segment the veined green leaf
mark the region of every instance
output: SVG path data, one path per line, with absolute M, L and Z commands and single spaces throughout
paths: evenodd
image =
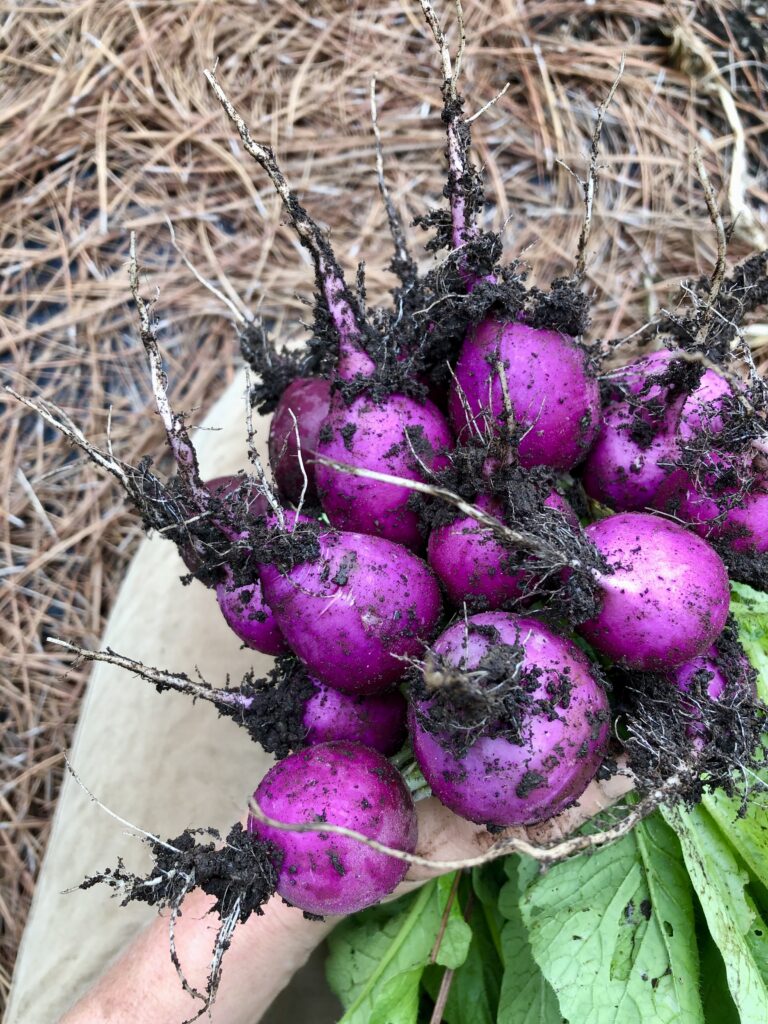
M 749 801 L 744 815 L 739 817 L 740 801 L 726 797 L 722 792 L 706 794 L 703 801 L 705 807 L 725 838 L 740 855 L 749 869 L 760 882 L 768 888 L 768 794 L 759 792 L 758 788 L 762 779 L 757 779 L 754 797 Z
M 527 888 L 520 905 L 535 960 L 557 996 L 563 1019 L 578 1024 L 703 1024 L 703 1012 L 698 990 L 698 957 L 695 940 L 691 884 L 685 872 L 679 845 L 673 833 L 657 815 L 638 825 L 632 833 L 617 843 L 554 867 Z
M 764 1024 L 768 1019 L 768 989 L 766 979 L 765 927 L 746 888 L 749 877 L 740 865 L 729 843 L 704 807 L 699 806 L 689 811 L 680 807 L 664 809 L 664 816 L 674 828 L 680 840 L 686 865 L 699 899 L 711 934 L 721 953 L 725 966 L 729 990 L 740 1015 L 741 1024 Z
M 732 593 L 731 610 L 738 623 L 740 639 L 752 664 L 758 672 L 758 691 L 761 699 L 768 704 L 768 594 L 763 594 L 743 584 L 732 583 Z
M 509 857 L 505 865 L 509 877 L 500 894 L 499 905 L 507 919 L 501 933 L 504 972 L 499 1000 L 497 1024 L 561 1024 L 563 1019 L 557 997 L 534 959 L 520 907 L 521 881 L 518 874 L 521 859 Z
M 329 983 L 346 1008 L 342 1024 L 416 1024 L 421 976 L 439 932 L 451 885 L 451 878 L 441 878 L 428 883 L 415 893 L 393 903 L 377 906 L 340 924 L 329 938 L 330 953 L 326 966 Z M 455 905 L 449 913 L 436 961 L 451 968 L 459 967 L 466 957 L 472 933 L 464 921 L 459 908 Z

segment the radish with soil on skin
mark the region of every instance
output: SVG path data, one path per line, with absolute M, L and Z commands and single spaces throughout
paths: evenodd
M 586 528 L 585 534 L 606 562 L 606 570 L 595 574 L 603 599 L 598 614 L 577 626 L 578 631 L 601 653 L 624 666 L 645 671 L 670 669 L 705 652 L 721 633 L 728 615 L 730 596 L 728 576 L 721 558 L 705 541 L 678 525 L 653 514 L 623 513 L 604 518 Z
M 227 571 L 227 580 L 216 585 L 216 594 L 219 607 L 225 620 L 230 628 L 245 645 L 261 653 L 273 656 L 287 653 L 289 648 L 271 609 L 264 599 L 261 583 L 258 578 L 252 583 L 239 586 L 235 586 L 231 572 Z
M 619 512 L 652 508 L 665 509 L 665 496 L 692 441 L 704 431 L 711 444 L 724 429 L 728 402 L 735 394 L 733 386 L 724 376 L 694 360 L 687 360 L 682 353 L 664 350 L 642 358 L 610 374 L 607 380 L 614 385 L 612 396 L 603 411 L 600 434 L 586 458 L 580 473 L 584 487 L 589 496 Z
M 735 655 L 731 651 L 725 661 L 721 656 L 719 645 L 712 645 L 702 656 L 683 663 L 667 676 L 669 682 L 686 695 L 693 695 L 690 700 L 686 699 L 682 702 L 682 707 L 690 719 L 685 731 L 696 750 L 701 751 L 711 736 L 697 694 L 705 701 L 716 703 L 725 700 L 737 703 L 742 699 L 753 701 L 757 698 L 755 672 L 742 650 Z
M 375 904 L 393 891 L 407 873 L 408 863 L 399 857 L 378 851 L 356 839 L 316 827 L 321 822 L 346 828 L 407 856 L 415 850 L 418 830 L 414 803 L 400 773 L 380 754 L 359 743 L 328 742 L 288 756 L 268 770 L 254 793 L 246 828 L 234 824 L 224 839 L 217 829 L 188 829 L 165 842 L 148 832 L 145 840 L 154 862 L 146 876 L 133 875 L 122 866 L 116 871 L 108 869 L 85 878 L 82 889 L 105 883 L 127 904 L 136 900 L 170 912 L 172 924 L 182 912 L 186 896 L 196 888 L 213 898 L 209 910 L 220 918 L 204 992 L 185 986 L 204 1005 L 189 1021 L 198 1019 L 210 1009 L 218 992 L 224 955 L 230 946 L 233 929 L 261 910 L 276 892 L 288 904 L 314 916 L 347 915 Z M 183 982 L 183 961 L 178 961 L 172 939 L 173 962 Z M 290 825 L 309 825 L 308 831 L 291 830 Z M 265 816 L 276 821 L 275 827 L 262 820 Z
M 435 631 L 442 608 L 438 582 L 425 562 L 406 548 L 382 537 L 345 532 L 325 531 L 316 536 L 318 551 L 302 561 L 297 553 L 289 568 L 263 563 L 260 572 L 264 596 L 286 640 L 312 676 L 330 686 L 348 693 L 369 694 L 385 691 L 401 678 L 407 666 L 405 659 L 418 656 Z
M 725 426 L 725 413 L 729 401 L 736 393 L 732 384 L 726 378 L 707 367 L 696 390 L 690 394 L 684 407 L 679 426 L 680 437 L 686 442 L 699 432 L 705 430 L 711 435 L 718 435 Z
M 220 476 L 204 481 L 204 486 L 217 501 L 230 506 L 234 503 L 242 503 L 249 513 L 255 516 L 264 512 L 268 506 L 263 494 L 259 492 L 256 481 L 242 474 Z M 200 561 L 191 545 L 179 545 L 179 553 L 189 571 L 193 573 L 200 568 Z M 230 527 L 225 519 L 218 518 L 217 525 L 232 541 L 244 535 Z
M 674 472 L 678 451 L 678 419 L 687 396 L 682 394 L 664 416 L 661 423 L 653 423 L 651 418 L 624 400 L 611 403 L 603 410 L 600 431 L 581 468 L 580 479 L 588 496 L 619 512 L 641 510 L 653 507 L 656 496 L 669 475 Z
M 306 730 L 305 743 L 311 745 L 336 740 L 358 742 L 379 752 L 385 756 L 391 756 L 401 749 L 406 738 L 406 700 L 398 690 L 393 690 L 371 695 L 352 695 L 322 684 L 314 682 L 315 691 L 305 704 L 302 723 Z
M 602 412 L 599 434 L 579 472 L 585 490 L 590 497 L 619 512 L 643 510 L 655 506 L 654 499 L 667 478 L 674 470 L 680 455 L 679 448 L 681 418 L 691 398 L 691 388 L 699 387 L 695 377 L 701 374 L 701 366 L 677 358 L 673 352 L 663 349 L 619 369 L 608 376 L 613 394 Z M 679 380 L 675 375 L 675 367 L 679 372 Z
M 342 741 L 321 744 L 290 755 L 269 770 L 254 793 L 254 800 L 265 815 L 286 824 L 326 822 L 353 829 L 385 845 L 410 853 L 416 849 L 417 823 L 413 801 L 400 773 L 380 754 L 360 744 Z M 247 828 L 262 840 L 272 843 L 280 855 L 277 891 L 287 902 L 309 913 L 321 915 L 349 914 L 376 903 L 393 891 L 406 874 L 408 863 L 377 851 L 349 837 L 317 831 L 300 832 L 274 828 L 250 816 Z
M 529 587 L 536 583 L 524 566 L 514 567 L 510 564 L 512 559 L 521 554 L 510 544 L 506 544 L 494 534 L 493 530 L 469 517 L 459 515 L 453 522 L 432 529 L 428 542 L 428 561 L 440 580 L 451 602 L 459 606 L 466 600 L 479 599 L 488 609 L 495 609 L 510 601 L 522 599 Z M 578 521 L 570 505 L 555 490 L 543 502 L 545 507 L 559 513 L 565 526 L 578 529 Z M 476 506 L 503 522 L 504 518 L 503 505 L 499 499 L 482 495 L 475 500 Z
M 305 502 L 315 503 L 318 499 L 315 458 L 320 430 L 330 412 L 331 394 L 330 382 L 320 377 L 296 378 L 287 387 L 277 403 L 270 425 L 268 443 L 270 464 L 279 493 L 287 501 L 298 505 L 303 493 Z
M 768 552 L 768 474 L 756 471 L 749 455 L 719 455 L 714 452 L 703 458 L 695 483 L 689 471 L 681 467 L 671 474 L 656 496 L 656 506 L 687 524 L 701 536 L 736 554 L 762 555 Z
M 477 614 L 448 628 L 433 645 L 434 665 L 429 664 L 425 673 L 426 686 L 422 688 L 411 712 L 411 732 L 415 758 L 434 794 L 452 811 L 474 822 L 500 826 L 532 824 L 554 816 L 577 799 L 594 776 L 602 760 L 609 728 L 607 698 L 593 666 L 576 646 L 536 620 L 501 612 Z
M 516 320 L 491 314 L 473 326 L 464 340 L 454 368 L 449 395 L 449 416 L 460 443 L 476 433 L 494 432 L 517 439 L 519 464 L 526 468 L 541 465 L 567 471 L 585 455 L 598 430 L 600 402 L 596 375 L 588 364 L 586 352 L 554 324 L 550 328 L 525 322 L 526 314 L 522 311 Z M 479 206 L 477 176 L 469 161 L 470 129 L 456 92 L 456 77 L 445 38 L 429 2 L 421 5 L 441 53 L 444 98 L 443 115 L 448 137 L 448 185 L 451 225 L 450 244 L 459 254 L 459 269 L 469 293 L 482 284 L 497 284 L 496 274 L 481 276 L 467 268 L 466 259 L 469 244 L 478 240 L 477 214 Z
M 232 631 L 249 647 L 264 654 L 275 656 L 288 653 L 290 649 L 270 607 L 264 598 L 258 565 L 252 568 L 252 580 L 245 584 L 236 584 L 231 570 L 226 565 L 223 569 L 224 579 L 216 585 L 216 596 L 222 615 Z M 267 523 L 276 531 L 282 529 L 290 531 L 299 523 L 314 522 L 308 517 L 291 509 L 283 513 L 284 522 L 282 528 L 273 512 L 267 515 Z M 249 504 L 249 511 L 264 516 L 269 505 L 263 495 L 257 495 Z M 247 540 L 248 533 L 232 533 L 232 539 Z
M 422 480 L 427 474 L 420 468 L 423 464 L 428 472 L 444 468 L 449 464 L 445 453 L 454 445 L 452 435 L 441 413 L 428 398 L 422 404 L 404 395 L 392 394 L 380 402 L 365 394 L 348 405 L 338 389 L 332 398 L 331 413 L 321 429 L 317 451 L 318 457 L 351 466 L 382 471 L 405 479 Z M 381 536 L 417 549 L 423 547 L 424 541 L 417 512 L 408 507 L 410 492 L 405 488 L 360 477 L 318 461 L 316 468 L 317 486 L 322 506 L 332 524 L 342 529 Z M 339 370 L 339 380 L 345 371 Z
M 486 425 L 497 431 L 516 429 L 520 435 L 518 450 L 520 464 L 525 467 L 544 465 L 560 470 L 569 470 L 586 455 L 599 429 L 600 403 L 597 378 L 588 366 L 586 354 L 571 337 L 557 331 L 491 318 L 471 330 L 464 342 L 456 366 L 449 399 L 451 420 L 460 440 L 477 425 L 482 430 Z M 512 419 L 509 423 L 507 398 Z

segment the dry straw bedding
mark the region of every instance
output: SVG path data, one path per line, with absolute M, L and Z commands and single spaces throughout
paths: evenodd
M 135 229 L 147 279 L 156 290 L 173 398 L 195 418 L 231 378 L 238 361 L 233 327 L 224 308 L 193 279 L 170 244 L 166 218 L 172 218 L 182 247 L 198 268 L 274 319 L 280 335 L 304 320 L 312 276 L 264 176 L 246 162 L 201 74 L 218 55 L 220 77 L 258 135 L 277 149 L 290 179 L 332 234 L 340 259 L 350 272 L 364 255 L 372 300 L 392 285 L 384 213 L 377 193 L 368 107 L 369 78 L 376 74 L 388 180 L 405 219 L 437 202 L 442 184 L 442 139 L 435 55 L 412 0 L 350 3 L 346 0 L 135 0 L 35 1 L 0 2 L 2 105 L 0 112 L 0 362 L 16 388 L 57 401 L 92 438 L 103 440 L 110 406 L 114 450 L 127 461 L 160 449 L 162 432 L 152 410 L 126 284 L 127 236 Z M 510 82 L 509 92 L 476 123 L 477 155 L 486 167 L 491 221 L 503 229 L 508 255 L 524 252 L 539 282 L 571 268 L 582 212 L 577 174 L 583 171 L 595 105 L 606 95 L 624 51 L 627 66 L 605 127 L 588 285 L 595 295 L 594 338 L 615 339 L 635 331 L 655 309 L 679 302 L 678 280 L 710 270 L 715 241 L 689 154 L 698 142 L 727 218 L 744 202 L 729 249 L 732 259 L 748 254 L 768 226 L 767 3 L 670 3 L 636 0 L 465 0 L 469 44 L 463 82 L 471 112 Z M 0 1009 L 4 1001 L 86 676 L 43 643 L 49 633 L 94 646 L 138 537 L 137 525 L 114 488 L 31 416 L 2 404 L 0 460 L 0 691 Z M 749 330 L 759 363 L 768 353 L 768 326 Z

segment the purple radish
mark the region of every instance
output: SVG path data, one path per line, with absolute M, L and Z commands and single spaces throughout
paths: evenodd
M 584 351 L 568 336 L 554 331 L 531 327 L 523 323 L 486 319 L 470 332 L 464 342 L 457 362 L 449 399 L 450 416 L 457 434 L 488 426 L 498 431 L 503 423 L 507 429 L 515 427 L 523 434 L 519 444 L 519 462 L 524 467 L 543 465 L 562 470 L 568 470 L 586 454 L 599 428 L 600 403 L 597 379 L 589 369 Z M 506 395 L 509 400 L 513 423 L 506 422 Z
M 271 610 L 264 600 L 260 581 L 256 580 L 251 584 L 233 588 L 231 573 L 228 572 L 228 581 L 216 585 L 216 596 L 224 619 L 235 634 L 249 647 L 264 654 L 275 656 L 289 652 L 289 648 Z
M 288 653 L 290 649 L 269 606 L 265 601 L 259 575 L 254 581 L 235 587 L 231 571 L 225 567 L 225 580 L 216 585 L 216 595 L 223 617 L 232 630 L 247 646 L 264 654 L 275 656 Z M 307 516 L 294 510 L 285 510 L 284 515 L 284 529 L 290 532 L 297 524 L 316 522 Z M 258 495 L 250 507 L 262 513 L 268 506 L 263 496 Z M 266 522 L 276 530 L 280 527 L 276 515 L 270 511 L 266 517 Z M 248 536 L 235 534 L 232 539 Z
M 654 401 L 665 398 L 667 388 L 653 378 L 661 378 L 668 370 L 676 355 L 672 351 L 664 349 L 640 358 L 611 372 L 607 379 L 616 386 L 613 398 L 620 399 L 629 396 L 642 396 L 647 401 Z
M 382 692 L 398 681 L 407 667 L 407 658 L 418 656 L 438 625 L 441 603 L 438 583 L 426 563 L 406 548 L 383 538 L 360 534 L 328 532 L 318 535 L 319 559 L 299 562 L 286 571 L 265 563 L 260 570 L 264 595 L 289 645 L 306 666 L 311 676 L 343 692 L 368 694 Z
M 248 486 L 251 496 L 245 499 L 250 514 L 255 515 L 263 513 L 268 506 L 266 499 L 258 490 L 254 481 L 241 475 L 226 475 L 205 481 L 204 485 L 211 495 L 220 501 L 224 501 L 233 496 L 240 498 L 244 493 L 244 485 Z M 189 572 L 194 572 L 200 567 L 200 561 L 191 545 L 179 547 L 179 552 Z M 226 522 L 219 521 L 217 525 L 230 540 L 236 540 L 241 535 L 236 531 L 230 528 Z
M 461 605 L 465 600 L 476 599 L 490 609 L 499 608 L 507 602 L 521 599 L 532 582 L 530 573 L 523 568 L 507 568 L 515 552 L 496 537 L 491 529 L 482 525 L 470 517 L 460 517 L 449 524 L 435 528 L 430 535 L 428 543 L 428 560 L 444 587 L 451 603 Z M 546 507 L 561 512 L 568 525 L 577 529 L 578 521 L 571 506 L 554 490 L 543 502 Z M 478 507 L 503 521 L 503 508 L 499 500 L 481 496 L 475 501 Z
M 331 414 L 322 429 L 317 450 L 320 457 L 357 467 L 385 472 L 391 475 L 412 480 L 423 480 L 426 475 L 421 466 L 433 470 L 445 468 L 449 464 L 445 454 L 453 445 L 453 438 L 444 417 L 430 400 L 420 403 L 404 395 L 392 394 L 379 404 L 365 394 L 347 405 L 339 392 L 332 399 Z M 320 463 L 316 467 L 316 478 L 322 506 L 332 524 L 341 529 L 382 536 L 414 548 L 422 547 L 424 541 L 417 512 L 408 507 L 412 492 L 408 488 L 353 475 Z
M 416 848 L 417 822 L 413 802 L 401 775 L 382 755 L 360 744 L 341 741 L 317 745 L 288 756 L 270 769 L 253 795 L 263 813 L 279 822 L 294 823 L 326 822 L 355 830 L 383 844 L 410 853 Z M 359 841 L 332 833 L 287 831 L 269 826 L 250 816 L 248 830 L 273 843 L 281 855 L 277 891 L 289 904 L 316 915 L 339 915 L 352 913 L 374 904 L 393 891 L 407 871 L 408 863 L 374 850 Z
M 479 614 L 450 627 L 436 641 L 432 650 L 446 663 L 477 679 L 481 695 L 486 664 L 490 683 L 497 692 L 504 684 L 517 701 L 512 722 L 499 717 L 490 703 L 488 713 L 489 723 L 463 754 L 452 749 L 451 736 L 444 728 L 429 726 L 434 700 L 419 700 L 410 716 L 414 755 L 434 794 L 450 809 L 471 821 L 498 826 L 531 824 L 548 819 L 578 799 L 601 764 L 609 729 L 607 697 L 585 655 L 570 641 L 558 635 L 536 620 L 501 612 Z M 489 660 L 499 653 L 502 644 L 513 653 L 509 677 L 502 683 Z
M 311 503 L 318 500 L 315 473 L 315 458 L 320 430 L 330 411 L 331 387 L 329 382 L 320 377 L 298 378 L 291 382 L 283 393 L 276 407 L 271 421 L 268 442 L 270 464 L 280 494 L 286 500 L 297 505 L 305 487 L 305 478 L 301 468 L 303 462 L 306 479 L 305 500 Z M 301 449 L 301 462 L 299 458 L 299 444 Z M 296 434 L 298 428 L 299 443 Z
M 712 452 L 706 459 L 707 468 L 701 468 L 696 484 L 687 470 L 681 468 L 671 475 L 656 497 L 657 506 L 688 524 L 701 536 L 716 542 L 737 553 L 750 555 L 768 553 L 768 481 L 764 475 L 755 473 L 750 459 L 746 457 L 722 456 Z
M 587 527 L 586 534 L 608 565 L 608 571 L 598 575 L 603 598 L 601 609 L 595 617 L 579 625 L 579 632 L 601 653 L 628 668 L 644 670 L 668 670 L 705 652 L 721 633 L 727 619 L 730 597 L 727 572 L 721 558 L 705 541 L 678 525 L 657 516 L 639 513 L 624 513 L 605 518 Z
M 303 724 L 306 730 L 305 743 L 311 745 L 336 740 L 343 740 L 361 743 L 378 751 L 385 756 L 391 756 L 401 749 L 406 737 L 406 700 L 398 690 L 372 695 L 353 695 L 315 682 L 315 692 L 306 702 L 303 714 Z
M 584 463 L 582 474 L 583 485 L 589 496 L 620 512 L 656 507 L 656 495 L 676 466 L 680 457 L 679 439 L 686 436 L 682 424 L 701 423 L 711 400 L 718 392 L 722 378 L 708 370 L 691 394 L 678 384 L 665 383 L 664 379 L 675 362 L 680 366 L 680 357 L 666 349 L 642 358 L 611 374 L 609 380 L 614 386 L 614 398 L 603 410 L 600 432 Z M 689 364 L 693 373 L 697 372 L 696 364 Z
M 675 418 L 681 437 L 686 440 L 705 426 L 715 434 L 723 428 L 722 410 L 723 402 L 734 394 L 731 384 L 720 373 L 706 367 L 697 386 L 688 394 L 682 410 Z M 627 395 L 635 397 L 642 396 L 644 403 L 669 403 L 669 387 L 653 379 L 662 377 L 667 372 L 674 361 L 681 358 L 680 354 L 666 349 L 641 358 L 615 371 L 609 376 L 609 380 L 617 385 L 615 398 L 620 400 Z
M 698 387 L 688 398 L 683 409 L 678 431 L 683 440 L 689 440 L 704 428 L 711 434 L 719 434 L 724 427 L 723 406 L 735 394 L 731 384 L 719 374 L 708 368 L 703 375 Z
M 703 690 L 710 701 L 717 702 L 728 693 L 739 693 L 754 699 L 757 695 L 752 668 L 745 656 L 741 657 L 728 675 L 719 663 L 717 646 L 713 645 L 704 655 L 684 663 L 676 668 L 668 677 L 671 683 L 684 693 L 689 694 L 698 688 Z M 686 733 L 692 741 L 695 749 L 700 750 L 704 747 L 708 738 L 708 731 L 702 717 L 701 710 L 693 700 L 685 700 L 682 706 L 691 720 L 686 727 Z
M 654 499 L 667 477 L 673 472 L 679 455 L 677 425 L 686 397 L 682 394 L 664 416 L 662 422 L 654 424 L 648 417 L 624 400 L 610 403 L 603 411 L 600 432 L 583 465 L 581 477 L 585 491 L 592 498 L 618 511 L 631 511 L 654 507 Z

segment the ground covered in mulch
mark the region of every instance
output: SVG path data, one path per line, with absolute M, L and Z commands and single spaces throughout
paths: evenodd
M 137 231 L 140 259 L 158 295 L 162 338 L 175 404 L 199 417 L 239 364 L 229 311 L 194 279 L 171 244 L 168 217 L 184 250 L 203 274 L 272 320 L 278 337 L 308 319 L 312 276 L 265 178 L 246 161 L 201 73 L 218 56 L 220 78 L 259 138 L 272 144 L 309 209 L 327 226 L 349 276 L 364 256 L 372 302 L 393 285 L 384 211 L 377 192 L 368 99 L 370 77 L 376 75 L 387 178 L 406 221 L 440 201 L 443 144 L 436 56 L 415 1 L 261 0 L 251 3 L 148 0 L 64 0 L 55 4 L 0 0 L 0 72 L 4 97 L 0 120 L 0 372 L 19 390 L 54 400 L 92 437 L 103 442 L 110 408 L 114 451 L 131 462 L 161 446 L 128 297 L 126 262 L 129 230 Z M 729 253 L 733 261 L 768 245 L 768 115 L 764 0 L 665 3 L 653 0 L 465 0 L 468 42 L 462 87 L 471 113 L 510 83 L 508 92 L 476 122 L 477 157 L 486 170 L 489 224 L 502 231 L 508 257 L 524 254 L 536 283 L 571 270 L 583 213 L 577 176 L 584 174 L 595 107 L 608 93 L 623 51 L 627 67 L 606 121 L 588 283 L 596 298 L 591 337 L 609 341 L 631 335 L 657 310 L 680 302 L 679 280 L 710 272 L 716 244 L 690 154 L 697 143 L 732 231 Z M 0 1000 L 2 1010 L 88 669 L 73 669 L 43 641 L 50 634 L 95 646 L 140 532 L 115 489 L 30 415 L 0 401 Z M 759 363 L 768 356 L 768 315 L 747 332 Z M 453 23 L 448 1 L 438 6 L 447 24 Z

